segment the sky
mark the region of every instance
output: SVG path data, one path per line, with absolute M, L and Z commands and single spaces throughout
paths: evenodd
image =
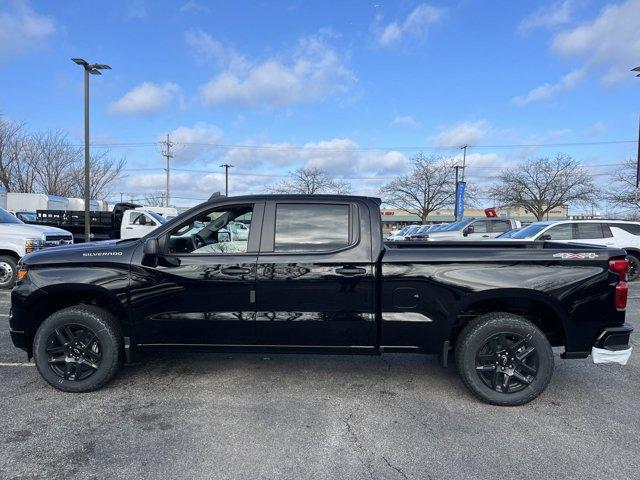
M 91 78 L 91 148 L 127 158 L 126 176 L 113 186 L 112 200 L 140 197 L 143 193 L 165 190 L 164 161 L 157 144 L 168 132 L 175 144 L 171 178 L 172 201 L 178 205 L 193 205 L 224 189 L 223 163 L 230 163 L 230 194 L 258 193 L 300 166 L 319 167 L 352 182 L 354 194 L 376 195 L 380 186 L 395 175 L 407 173 L 410 157 L 417 152 L 448 156 L 461 155 L 460 146 L 468 143 L 466 180 L 486 187 L 499 169 L 531 158 L 566 153 L 580 160 L 603 186 L 622 160 L 636 155 L 640 98 L 640 80 L 629 69 L 640 65 L 640 0 L 614 1 L 576 0 L 528 2 L 464 0 L 452 1 L 298 1 L 112 0 L 108 2 L 0 0 L 0 115 L 25 123 L 30 131 L 61 129 L 80 145 L 83 137 L 83 102 L 82 69 L 69 60 L 74 57 L 111 65 L 112 70 Z

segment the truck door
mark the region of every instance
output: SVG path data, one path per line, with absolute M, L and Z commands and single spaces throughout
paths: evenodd
M 221 346 L 226 345 L 249 345 L 255 343 L 255 288 L 256 266 L 263 203 L 225 204 L 202 211 L 187 219 L 159 238 L 161 253 L 158 267 L 136 266 L 132 268 L 131 303 L 137 331 L 144 344 Z M 230 240 L 228 233 L 229 222 L 242 221 L 250 232 L 245 240 Z M 258 228 L 252 229 L 251 224 L 257 224 Z
M 257 272 L 256 298 L 257 306 L 256 327 L 259 344 L 295 347 L 373 348 L 376 335 L 374 317 L 374 266 L 371 260 L 371 231 L 367 226 L 369 211 L 352 203 L 328 202 L 306 203 L 293 201 L 267 202 Z
M 140 238 L 159 226 L 159 222 L 146 213 L 141 211 L 129 210 L 124 213 L 120 233 L 122 239 L 133 238 Z

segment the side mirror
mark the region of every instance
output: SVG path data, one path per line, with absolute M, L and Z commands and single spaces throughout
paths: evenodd
M 547 234 L 546 234 L 539 236 L 538 240 L 543 241 L 551 240 L 551 235 Z
M 150 238 L 145 241 L 143 248 L 143 258 L 142 263 L 147 266 L 156 267 L 158 264 L 158 258 L 159 246 L 157 238 Z
M 474 227 L 472 226 L 467 226 L 463 231 L 463 235 L 465 236 L 469 235 L 469 234 L 474 232 Z
M 145 215 L 144 214 L 140 216 L 139 223 L 142 227 L 143 226 L 147 224 L 147 220 Z

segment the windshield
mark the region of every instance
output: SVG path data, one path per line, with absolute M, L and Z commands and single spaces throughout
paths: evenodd
M 474 220 L 475 219 L 471 218 L 450 224 L 449 226 L 442 229 L 441 231 L 455 231 L 459 230 L 463 228 Z
M 547 223 L 534 223 L 518 231 L 511 236 L 511 238 L 518 239 L 529 239 L 534 237 L 544 229 L 550 225 Z
M 5 210 L 0 208 L 0 223 L 9 224 L 22 224 L 23 222 Z
M 161 215 L 155 212 L 151 211 L 147 211 L 146 213 L 151 216 L 161 224 L 163 224 L 167 222 L 167 219 L 165 218 Z
M 424 233 L 428 231 L 433 226 L 429 225 L 425 225 L 421 227 L 416 233 Z
M 37 216 L 35 212 L 16 212 L 16 217 L 23 221 L 24 222 L 36 222 L 37 220 Z

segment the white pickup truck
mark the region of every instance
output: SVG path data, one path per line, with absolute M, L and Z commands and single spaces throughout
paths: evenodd
M 0 288 L 4 289 L 13 287 L 17 273 L 16 266 L 20 258 L 27 254 L 45 247 L 59 246 L 73 243 L 73 238 L 71 233 L 63 229 L 50 226 L 26 224 L 7 211 L 0 208 Z
M 456 222 L 449 225 L 436 231 L 428 232 L 421 236 L 420 240 L 427 241 L 451 241 L 474 240 L 483 240 L 496 237 L 507 231 L 521 227 L 521 222 L 516 220 L 505 218 L 488 218 L 471 218 Z
M 149 209 L 136 204 L 128 203 L 117 203 L 112 211 L 90 211 L 90 241 L 118 239 L 140 238 L 167 221 L 163 216 Z M 84 211 L 46 210 L 37 210 L 35 221 L 28 223 L 38 225 L 45 225 L 64 228 L 73 234 L 75 243 L 85 242 L 84 223 Z

